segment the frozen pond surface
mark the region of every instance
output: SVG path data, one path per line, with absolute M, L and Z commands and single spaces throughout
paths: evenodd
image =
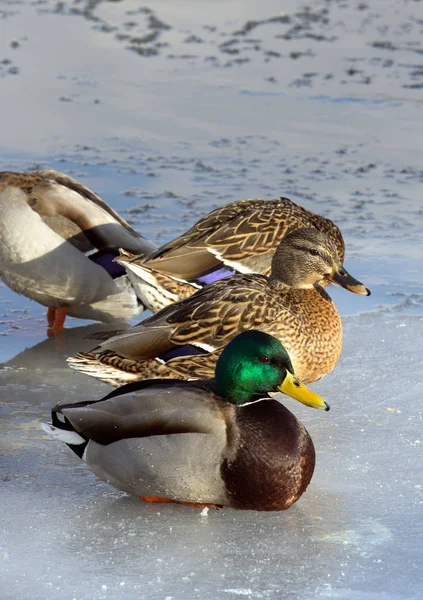
M 55 168 L 77 177 L 127 217 L 136 228 L 159 243 L 180 234 L 204 212 L 237 198 L 289 196 L 304 206 L 334 219 L 341 227 L 347 243 L 346 267 L 374 291 L 370 299 L 335 289 L 330 290 L 344 318 L 345 343 L 341 359 L 333 374 L 313 386 L 333 407 L 325 415 L 286 401 L 308 428 L 317 448 L 317 468 L 304 497 L 286 513 L 202 512 L 179 506 L 148 506 L 99 482 L 67 448 L 46 438 L 38 426 L 56 402 L 102 397 L 111 388 L 67 369 L 64 356 L 93 345 L 83 337 L 93 329 L 105 328 L 70 319 L 63 346 L 46 339 L 44 308 L 0 286 L 0 400 L 2 513 L 0 595 L 1 599 L 144 599 L 161 600 L 261 598 L 277 599 L 418 600 L 423 597 L 423 429 L 421 400 L 423 391 L 423 219 L 422 184 L 423 2 L 388 0 L 302 3 L 267 0 L 123 2 L 6 0 L 0 3 L 0 93 L 2 169 Z
M 345 353 L 333 375 L 313 386 L 332 402 L 332 412 L 325 414 L 288 403 L 310 430 L 317 448 L 317 469 L 308 491 L 296 505 L 285 513 L 238 512 L 228 509 L 202 516 L 201 511 L 173 505 L 147 505 L 134 498 L 126 497 L 96 479 L 67 448 L 47 440 L 37 426 L 58 399 L 72 401 L 89 396 L 100 397 L 108 387 L 69 371 L 49 341 L 9 362 L 2 373 L 1 388 L 8 396 L 3 412 L 4 442 L 2 506 L 4 514 L 2 541 L 5 598 L 161 598 L 281 598 L 416 599 L 421 597 L 422 531 L 423 490 L 421 472 L 423 450 L 421 397 L 422 393 L 421 360 L 423 349 L 423 317 L 371 313 L 345 319 Z

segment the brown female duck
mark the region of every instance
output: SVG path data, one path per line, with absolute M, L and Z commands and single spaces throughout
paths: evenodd
M 333 369 L 340 355 L 342 344 L 342 326 L 339 314 L 332 300 L 320 284 L 332 282 L 359 294 L 370 295 L 370 290 L 349 275 L 340 261 L 337 248 L 331 237 L 315 229 L 300 229 L 287 235 L 282 241 L 273 258 L 270 277 L 254 274 L 240 274 L 212 283 L 188 298 L 169 306 L 132 328 L 105 340 L 91 352 L 79 354 L 69 359 L 70 366 L 114 385 L 154 377 L 204 378 L 212 376 L 215 364 L 221 350 L 242 330 L 258 329 L 278 338 L 289 352 L 296 374 L 306 383 L 318 380 Z
M 324 233 L 333 240 L 340 263 L 344 261 L 344 241 L 340 230 L 331 220 L 308 211 L 287 198 L 274 200 L 252 199 L 237 201 L 214 210 L 202 218 L 184 234 L 161 247 L 146 257 L 123 252 L 117 261 L 125 267 L 135 289 L 143 303 L 154 312 L 176 301 L 188 297 L 207 284 L 237 273 L 257 273 L 269 276 L 273 254 L 285 235 L 294 230 L 302 228 L 314 228 Z M 323 280 L 322 285 L 330 283 Z

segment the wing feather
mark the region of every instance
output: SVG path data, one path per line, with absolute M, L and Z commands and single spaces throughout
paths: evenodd
M 272 324 L 283 309 L 268 284 L 267 278 L 260 275 L 244 275 L 240 274 L 208 285 L 190 297 L 165 308 L 155 315 L 129 330 L 102 343 L 97 350 L 111 350 L 127 358 L 141 360 L 153 358 L 178 345 L 203 343 L 214 349 L 221 348 L 242 331 Z
M 92 441 L 105 445 L 127 438 L 137 438 L 158 435 L 168 435 L 188 433 L 213 433 L 217 427 L 225 427 L 225 422 L 221 408 L 222 401 L 215 395 L 212 384 L 188 382 L 156 380 L 122 387 L 102 400 L 74 405 L 57 406 L 53 411 L 62 413 L 69 421 L 76 431 Z
M 233 263 L 243 264 L 255 258 L 253 272 L 268 273 L 272 254 L 284 236 L 294 229 L 312 226 L 322 230 L 334 237 L 341 259 L 344 254 L 344 243 L 338 227 L 330 220 L 314 214 L 287 198 L 281 198 L 276 200 L 251 199 L 239 201 L 216 209 L 201 219 L 185 234 L 161 247 L 149 256 L 146 263 L 152 268 L 172 276 L 187 280 L 196 279 L 209 270 Z

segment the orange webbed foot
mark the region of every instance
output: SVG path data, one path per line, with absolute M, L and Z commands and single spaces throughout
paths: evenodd
M 55 309 L 49 308 L 47 314 L 47 318 L 49 326 L 47 330 L 47 335 L 54 335 L 63 332 L 64 328 L 64 324 L 69 308 L 70 307 L 65 306 Z
M 151 503 L 175 503 L 190 507 L 203 509 L 206 508 L 214 508 L 218 510 L 222 509 L 224 507 L 221 505 L 202 503 L 193 503 L 174 500 L 167 498 L 160 497 L 156 496 L 139 496 L 140 499 L 146 502 Z
M 49 307 L 47 313 L 47 317 L 48 327 L 51 328 L 53 327 L 55 320 L 55 309 Z

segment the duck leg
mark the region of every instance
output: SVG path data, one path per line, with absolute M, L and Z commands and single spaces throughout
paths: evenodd
M 219 510 L 223 508 L 221 505 L 211 504 L 193 503 L 174 500 L 167 498 L 160 497 L 156 496 L 139 496 L 140 499 L 146 502 L 151 503 L 175 503 L 190 507 L 197 508 L 215 508 Z
M 47 318 L 48 326 L 49 328 L 53 327 L 55 319 L 55 309 L 50 307 L 49 306 L 47 313 Z
M 47 331 L 47 335 L 53 335 L 62 332 L 64 328 L 64 324 L 69 308 L 70 307 L 65 306 L 55 309 L 49 308 L 47 313 L 48 327 Z

